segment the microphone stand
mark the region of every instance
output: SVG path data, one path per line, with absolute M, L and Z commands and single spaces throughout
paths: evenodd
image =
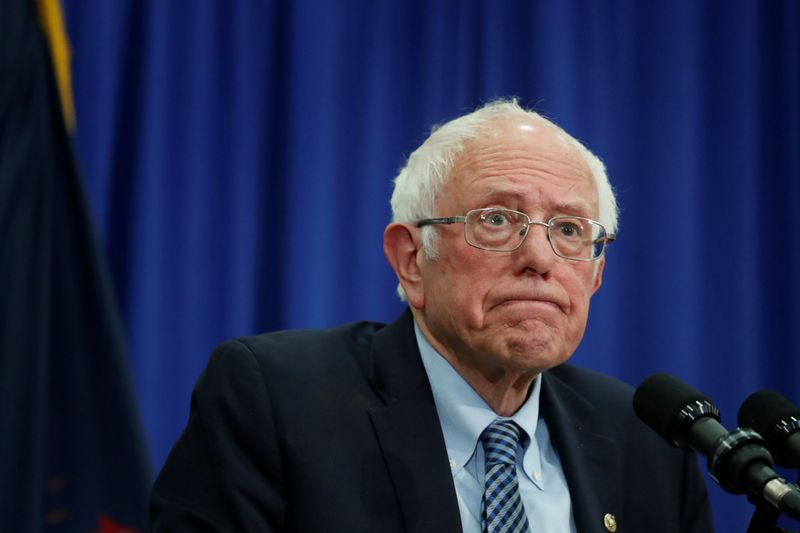
M 796 533 L 798 532 L 777 527 L 777 522 L 780 515 L 779 511 L 765 501 L 761 501 L 756 504 L 754 513 L 746 533 Z M 751 502 L 753 501 L 748 497 Z
M 746 533 L 781 533 L 785 531 L 781 528 L 776 527 L 780 513 L 768 503 L 761 501 L 756 504 L 756 507 Z

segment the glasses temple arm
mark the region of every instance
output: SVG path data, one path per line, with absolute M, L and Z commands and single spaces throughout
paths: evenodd
M 422 227 L 428 225 L 444 225 L 451 224 L 459 222 L 465 222 L 467 217 L 459 216 L 453 216 L 449 217 L 434 218 L 424 219 L 417 221 L 417 227 Z

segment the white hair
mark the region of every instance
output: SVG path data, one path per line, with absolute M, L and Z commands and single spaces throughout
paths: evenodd
M 391 200 L 393 222 L 412 223 L 420 219 L 438 216 L 434 212 L 435 203 L 457 158 L 463 150 L 466 141 L 477 138 L 491 128 L 493 122 L 498 119 L 517 118 L 534 119 L 546 122 L 563 134 L 582 156 L 594 178 L 598 195 L 599 221 L 609 233 L 616 233 L 618 216 L 617 203 L 602 161 L 577 140 L 551 121 L 533 111 L 521 107 L 515 99 L 493 101 L 474 111 L 432 128 L 431 134 L 410 156 L 394 180 L 394 189 Z M 438 235 L 433 226 L 422 227 L 423 250 L 428 260 L 438 259 Z M 405 293 L 399 284 L 397 294 L 405 301 Z

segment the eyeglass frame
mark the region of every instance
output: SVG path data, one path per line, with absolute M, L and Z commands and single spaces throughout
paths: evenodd
M 573 215 L 559 215 L 552 217 L 545 222 L 532 220 L 530 216 L 523 212 L 500 207 L 470 209 L 464 216 L 438 217 L 422 219 L 416 222 L 416 227 L 420 228 L 431 225 L 448 225 L 456 223 L 464 223 L 464 238 L 466 243 L 474 248 L 492 252 L 512 252 L 520 248 L 525 241 L 531 225 L 539 225 L 546 228 L 547 239 L 551 249 L 555 255 L 567 260 L 585 262 L 596 261 L 604 256 L 607 245 L 616 240 L 616 234 L 606 232 L 605 226 L 599 222 L 590 218 Z M 518 244 L 514 248 L 501 250 L 483 247 L 471 242 L 467 237 L 467 217 L 474 212 L 482 212 L 500 210 L 523 216 L 528 221 L 524 227 L 524 233 Z M 604 234 L 602 251 L 596 256 L 588 259 L 564 256 L 557 251 L 551 239 L 550 232 L 553 222 L 560 219 L 576 219 L 589 222 L 602 228 Z M 599 238 L 591 243 L 596 244 Z

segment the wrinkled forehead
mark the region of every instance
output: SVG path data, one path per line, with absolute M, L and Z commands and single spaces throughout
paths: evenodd
M 486 146 L 510 147 L 516 146 L 523 150 L 539 153 L 545 153 L 552 158 L 562 160 L 578 167 L 587 175 L 591 173 L 574 140 L 558 126 L 544 118 L 532 116 L 530 117 L 500 117 L 488 123 L 478 136 L 465 142 L 464 149 L 460 155 L 468 157 L 471 152 Z
M 574 192 L 586 196 L 586 200 L 596 207 L 598 201 L 596 183 L 588 164 L 576 145 L 575 141 L 562 130 L 545 119 L 534 117 L 503 117 L 491 121 L 475 138 L 465 141 L 463 149 L 456 157 L 444 187 L 452 193 L 478 179 L 512 177 L 516 174 L 528 174 L 550 177 L 554 183 L 569 183 Z

